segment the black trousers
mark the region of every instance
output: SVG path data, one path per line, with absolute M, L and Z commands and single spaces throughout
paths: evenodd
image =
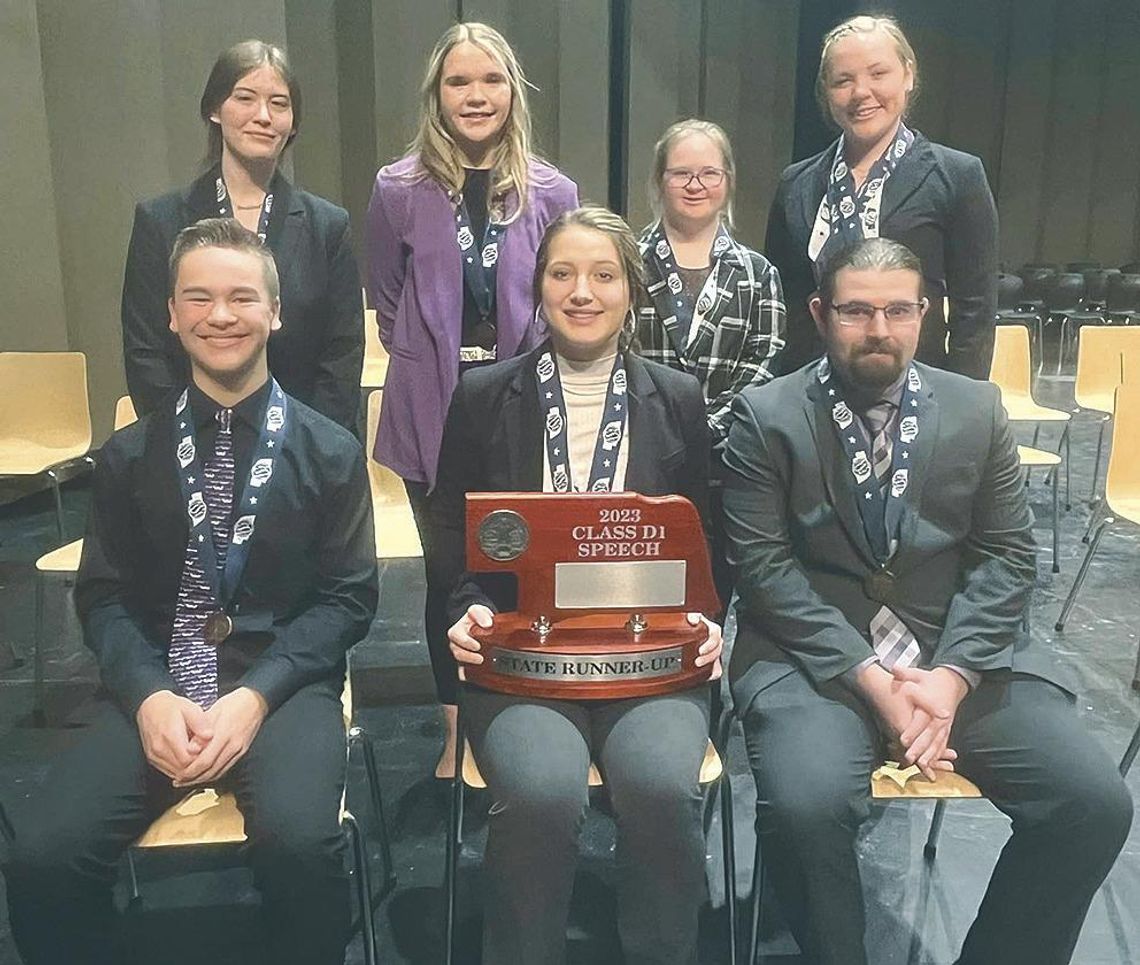
M 422 546 L 426 588 L 425 613 L 425 635 L 438 697 L 441 703 L 455 705 L 458 700 L 457 665 L 450 651 L 448 641 L 447 601 L 452 588 L 447 578 L 440 571 L 440 559 L 429 513 L 430 499 L 427 483 L 403 480 Z
M 990 673 L 959 707 L 950 742 L 959 755 L 956 769 L 976 784 L 992 803 L 1012 819 L 1012 836 L 1003 849 L 979 911 L 961 950 L 960 965 L 1062 965 L 1070 960 L 1092 897 L 1109 871 L 1129 832 L 1133 801 L 1112 762 L 1079 724 L 1070 697 L 1039 677 Z M 856 832 L 870 810 L 870 773 L 882 759 L 881 737 L 871 711 L 840 682 L 817 690 L 797 671 L 760 692 L 743 714 L 746 743 L 758 790 L 757 821 L 765 862 L 789 923 L 807 961 L 821 965 L 862 965 L 868 961 L 864 947 L 864 910 L 855 850 Z
M 565 934 L 578 851 L 578 836 L 588 803 L 587 776 L 591 758 L 601 769 L 617 818 L 618 929 L 627 965 L 697 965 L 698 911 L 705 897 L 704 870 L 705 853 L 698 776 L 708 737 L 708 688 L 702 687 L 676 694 L 629 700 L 581 702 L 517 697 L 470 688 L 464 694 L 464 718 L 476 759 L 492 796 L 485 864 L 483 965 L 562 965 L 565 959 Z
M 18 827 L 7 875 L 11 925 L 26 965 L 109 965 L 123 961 L 117 949 L 111 891 L 121 854 L 161 812 L 190 791 L 172 788 L 169 779 L 146 763 L 135 722 L 107 699 L 79 741 L 56 761 L 34 801 L 30 819 Z M 338 682 L 306 686 L 267 717 L 250 748 L 218 786 L 234 791 L 245 820 L 249 860 L 262 896 L 271 961 L 301 965 L 342 965 L 349 932 L 348 888 L 343 863 L 343 838 L 338 819 L 345 772 L 345 741 Z

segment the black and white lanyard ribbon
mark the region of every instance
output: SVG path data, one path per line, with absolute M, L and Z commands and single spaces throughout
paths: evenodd
M 266 497 L 287 426 L 288 410 L 287 398 L 277 382 L 272 380 L 269 400 L 249 476 L 240 500 L 234 507 L 234 520 L 223 573 L 219 574 L 216 559 L 216 552 L 209 512 L 203 490 L 205 479 L 195 443 L 193 420 L 188 408 L 188 392 L 184 391 L 177 401 L 175 409 L 175 432 L 176 458 L 182 494 L 188 513 L 191 537 L 196 543 L 202 568 L 220 610 L 227 609 L 235 594 L 247 561 L 258 513 Z
M 873 471 L 873 439 L 868 440 L 855 424 L 855 416 L 845 399 L 839 381 L 833 377 L 827 357 L 820 362 L 818 378 L 826 391 L 832 420 L 835 425 L 855 486 L 859 510 L 869 542 L 878 560 L 882 563 L 889 558 L 891 541 L 897 538 L 903 507 L 903 498 L 908 488 L 914 441 L 919 435 L 918 394 L 923 386 L 915 366 L 909 365 L 900 404 L 900 409 L 893 433 L 893 447 L 889 478 L 885 496 Z
M 452 199 L 456 202 L 457 243 L 462 256 L 465 279 L 480 315 L 484 321 L 490 319 L 494 311 L 496 296 L 497 265 L 501 241 L 507 226 L 495 223 L 489 213 L 481 244 L 476 249 L 476 242 L 465 200 L 460 195 Z
M 552 350 L 548 349 L 539 356 L 536 367 L 536 376 L 540 401 L 545 412 L 544 429 L 553 492 L 564 493 L 573 491 L 569 458 L 567 412 L 557 364 Z M 588 492 L 611 492 L 627 421 L 627 383 L 623 357 L 619 350 L 610 374 L 604 408 L 595 445 L 588 484 Z
M 842 247 L 864 238 L 879 237 L 879 216 L 884 186 L 914 141 L 915 136 L 901 121 L 894 137 L 882 155 L 873 163 L 863 184 L 857 189 L 854 178 L 844 157 L 844 135 L 840 137 L 824 197 L 821 201 L 809 246 L 809 257 L 817 262 L 824 249 L 836 245 Z
M 664 230 L 663 224 L 659 222 L 648 240 L 648 247 L 660 277 L 664 279 L 668 292 L 670 315 L 676 318 L 676 347 L 680 356 L 691 339 L 694 314 L 703 317 L 712 307 L 715 299 L 716 275 L 715 267 L 717 259 L 733 245 L 732 239 L 724 225 L 720 225 L 711 247 L 710 263 L 714 266 L 701 292 L 695 301 L 685 297 L 683 283 L 677 268 L 677 261 Z
M 266 242 L 274 195 L 267 191 L 262 203 L 257 225 L 256 233 L 262 244 Z M 218 215 L 225 218 L 236 217 L 233 211 L 233 207 L 223 178 L 219 175 L 216 180 L 216 198 L 218 206 Z

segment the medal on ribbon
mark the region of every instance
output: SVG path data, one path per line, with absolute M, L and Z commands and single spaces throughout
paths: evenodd
M 618 352 L 609 378 L 603 413 L 599 426 L 587 487 L 587 491 L 602 492 L 611 490 L 627 422 L 627 379 L 622 353 Z M 539 355 L 534 371 L 542 404 L 547 407 L 545 417 L 545 440 L 553 490 L 561 493 L 570 492 L 573 484 L 569 461 L 567 421 L 565 400 L 552 348 L 548 348 Z
M 175 450 L 181 490 L 186 505 L 190 531 L 204 576 L 209 583 L 217 610 L 207 618 L 203 631 L 205 641 L 215 646 L 221 645 L 232 632 L 232 620 L 226 612 L 234 598 L 248 559 L 250 541 L 255 530 L 257 515 L 273 476 L 276 457 L 287 428 L 288 418 L 287 398 L 276 381 L 271 380 L 270 397 L 249 476 L 240 499 L 234 503 L 235 520 L 232 527 L 223 567 L 219 570 L 217 552 L 207 504 L 202 492 L 194 486 L 204 475 L 194 442 L 192 420 L 183 417 L 187 396 L 184 391 L 175 407 Z

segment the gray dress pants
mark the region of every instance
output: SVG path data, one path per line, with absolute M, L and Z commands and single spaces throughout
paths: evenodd
M 603 774 L 617 817 L 618 930 L 628 965 L 696 965 L 698 911 L 704 899 L 704 845 L 698 777 L 708 738 L 708 690 L 704 686 L 677 694 L 618 701 L 573 702 L 508 696 L 468 687 L 464 695 L 464 717 L 475 756 L 492 796 L 484 870 L 484 965 L 559 965 L 564 959 L 566 924 L 578 852 L 577 840 L 587 804 L 587 772 L 592 758 Z

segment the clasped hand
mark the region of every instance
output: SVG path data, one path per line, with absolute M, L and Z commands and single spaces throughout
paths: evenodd
M 459 666 L 459 678 L 465 680 L 464 665 L 480 665 L 483 661 L 480 642 L 471 634 L 474 627 L 489 629 L 493 624 L 493 612 L 484 604 L 472 604 L 466 612 L 448 631 L 450 649 Z M 721 656 L 723 644 L 721 627 L 698 613 L 688 613 L 687 618 L 689 623 L 695 626 L 701 622 L 705 623 L 708 629 L 708 638 L 700 647 L 695 662 L 696 667 L 712 665 L 709 680 L 720 679 L 722 672 Z
M 171 778 L 174 786 L 180 787 L 213 782 L 226 773 L 248 750 L 267 714 L 267 704 L 262 696 L 251 688 L 241 687 L 218 699 L 207 711 L 196 703 L 169 690 L 159 691 L 147 697 L 137 710 L 136 719 L 146 758 L 151 765 Z
M 903 765 L 915 764 L 929 780 L 934 780 L 936 771 L 953 771 L 957 753 L 948 744 L 957 709 L 969 689 L 963 677 L 949 668 L 941 667 L 930 670 L 897 666 L 888 671 L 878 664 L 872 664 L 861 672 L 858 679 L 859 686 L 886 727 L 889 734 L 903 748 Z

